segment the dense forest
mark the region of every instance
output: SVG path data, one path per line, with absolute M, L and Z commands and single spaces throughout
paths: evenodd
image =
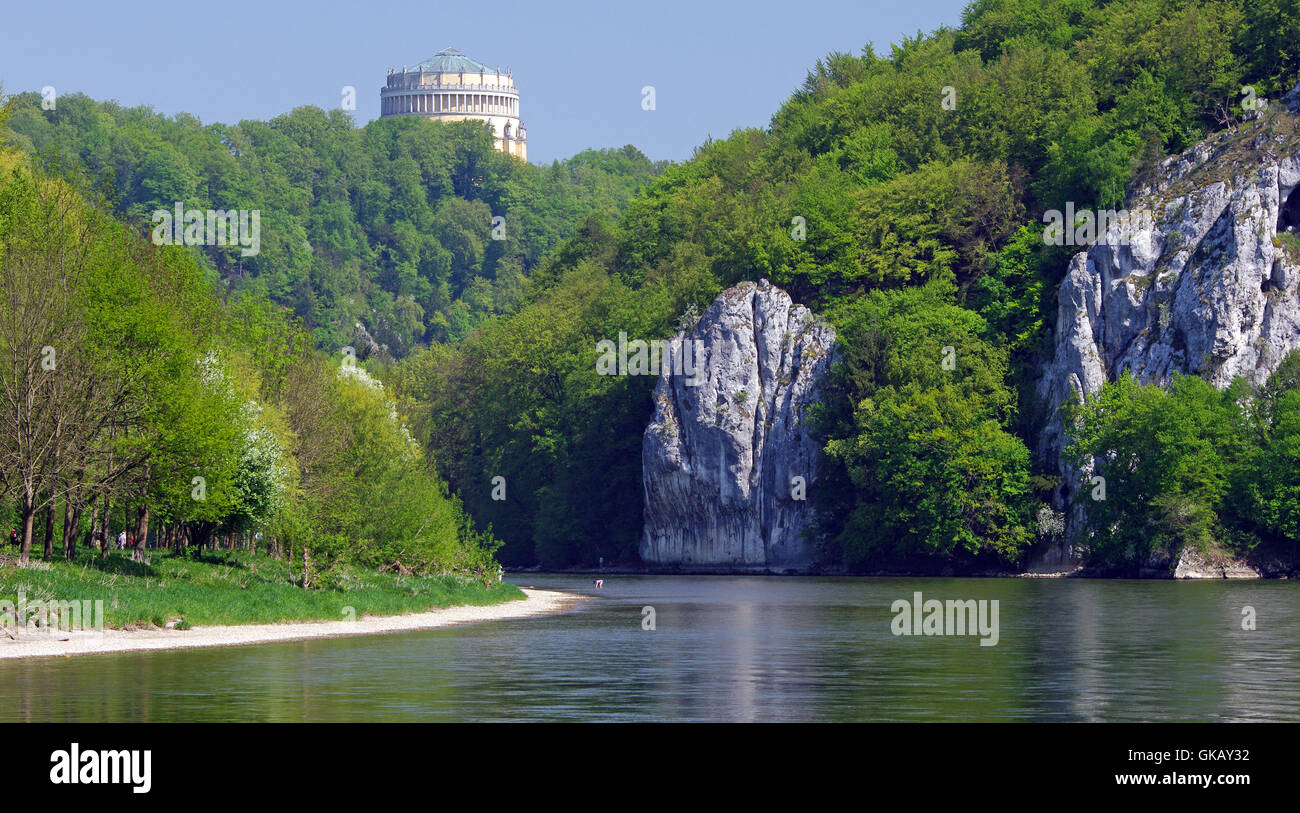
M 147 108 L 126 108 L 73 93 L 59 99 L 54 110 L 44 110 L 38 93 L 22 93 L 10 99 L 11 140 L 53 173 L 86 175 L 86 183 L 129 221 L 148 223 L 154 210 L 186 209 L 260 210 L 263 238 L 257 255 L 216 247 L 193 251 L 210 278 L 233 294 L 250 292 L 291 308 L 311 330 L 317 346 L 332 352 L 354 343 L 363 358 L 382 345 L 385 357 L 402 357 L 418 343 L 459 340 L 488 316 L 508 311 L 521 301 L 525 277 L 549 251 L 590 216 L 616 217 L 639 186 L 662 169 L 630 146 L 619 150 L 589 150 L 547 167 L 535 167 L 494 150 L 490 133 L 476 122 L 434 123 L 407 118 L 381 119 L 358 129 L 346 113 L 304 106 L 270 121 L 205 126 L 188 114 L 168 118 Z M 358 337 L 358 324 L 373 341 Z
M 494 568 L 492 535 L 478 531 L 432 468 L 427 452 L 413 438 L 383 386 L 352 359 L 328 356 L 315 349 L 301 322 L 254 292 L 220 297 L 188 249 L 155 246 L 115 218 L 106 200 L 88 200 L 64 180 L 43 174 L 13 149 L 0 148 L 0 396 L 4 404 L 0 448 L 0 485 L 5 496 L 4 514 L 18 533 L 21 563 L 37 554 L 74 560 L 91 543 L 105 557 L 119 532 L 142 558 L 147 540 L 176 551 L 200 551 L 219 539 L 289 559 L 299 587 L 327 586 L 351 565 L 411 572 L 461 572 L 487 580 Z
M 662 337 L 732 283 L 766 276 L 833 322 L 843 346 L 818 425 L 825 438 L 826 466 L 811 496 L 820 511 L 824 563 L 856 570 L 895 564 L 1014 567 L 1055 526 L 1047 496 L 1057 481 L 1029 453 L 1046 417 L 1031 393 L 1036 369 L 1046 354 L 1056 292 L 1073 248 L 1045 244 L 1041 217 L 1047 209 L 1118 207 L 1129 182 L 1166 156 L 1242 119 L 1242 88 L 1276 98 L 1300 79 L 1300 13 L 1295 2 L 1152 0 L 980 0 L 967 7 L 960 27 L 906 39 L 886 53 L 832 54 L 820 62 L 764 130 L 744 130 L 701 146 L 692 160 L 668 169 L 642 192 L 618 221 L 590 221 L 534 271 L 524 304 L 454 344 L 432 345 L 407 357 L 387 375 L 421 437 L 476 520 L 490 523 L 504 541 L 504 561 L 554 566 L 635 559 L 641 527 L 640 436 L 650 416 L 653 380 L 595 375 L 596 342 L 619 335 Z M 1277 503 L 1297 479 L 1271 424 L 1256 423 L 1246 442 L 1276 459 L 1267 495 L 1257 487 L 1262 469 L 1243 467 L 1236 496 L 1219 486 L 1188 492 L 1202 525 L 1236 553 L 1295 537 L 1278 513 L 1226 502 L 1240 496 Z M 1161 456 L 1141 457 L 1139 469 L 1195 470 L 1213 449 L 1206 427 L 1191 423 Z M 1172 548 L 1195 537 L 1172 509 L 1142 514 L 1169 531 L 1157 542 Z M 1131 560 L 1148 550 L 1121 545 L 1087 551 L 1094 561 Z M 936 364 L 946 346 L 963 361 L 950 374 Z M 509 499 L 492 500 L 491 477 L 509 482 Z
M 1118 207 L 1131 180 L 1211 132 L 1240 123 L 1243 88 L 1275 98 L 1300 79 L 1300 11 L 1295 0 L 976 0 L 956 27 L 905 39 L 885 53 L 829 54 L 764 127 L 704 143 L 689 162 L 664 167 L 632 150 L 588 152 L 541 169 L 496 153 L 482 125 L 384 119 L 357 129 L 346 115 L 303 108 L 269 122 L 225 127 L 70 96 L 46 112 L 33 93 L 11 99 L 8 139 L 45 170 L 101 197 L 104 208 L 134 224 L 174 204 L 263 210 L 262 252 L 250 259 L 233 250 L 149 250 L 212 315 L 176 328 L 192 373 L 186 402 L 198 410 L 225 387 L 241 394 L 245 421 L 212 421 L 213 430 L 264 426 L 299 470 L 299 503 L 272 513 L 300 538 L 403 540 L 424 509 L 360 473 L 365 443 L 394 443 L 383 464 L 394 488 L 407 487 L 403 466 L 437 468 L 412 482 L 459 532 L 457 551 L 487 551 L 492 545 L 471 528 L 490 528 L 506 565 L 562 566 L 635 561 L 642 521 L 641 436 L 651 414 L 651 378 L 598 376 L 596 343 L 619 335 L 665 338 L 731 284 L 765 276 L 834 324 L 842 345 L 816 425 L 825 442 L 824 472 L 811 495 L 818 510 L 823 564 L 855 571 L 899 563 L 1015 567 L 1055 524 L 1046 496 L 1057 483 L 1029 453 L 1046 417 L 1031 394 L 1071 249 L 1042 240 L 1044 211 Z M 1121 379 L 1079 414 L 1078 454 L 1133 444 L 1134 471 L 1113 472 L 1112 498 L 1090 523 L 1140 516 L 1130 535 L 1087 550 L 1095 563 L 1121 562 L 1185 544 L 1215 544 L 1239 553 L 1296 539 L 1298 377 L 1287 365 L 1263 392 L 1219 391 L 1184 379 L 1167 391 Z M 110 425 L 102 454 L 175 428 L 153 416 Z M 328 375 L 342 346 L 358 342 L 358 326 L 387 350 L 343 375 Z M 137 466 L 123 494 L 176 488 L 177 463 Z M 410 440 L 349 429 L 365 393 L 367 427 L 411 428 Z M 188 309 L 171 293 L 157 293 L 160 328 Z M 947 346 L 963 361 L 949 372 L 935 363 Z M 504 217 L 506 240 L 491 239 L 493 217 Z M 201 273 L 223 296 L 197 290 Z M 108 346 L 103 364 L 132 351 Z M 1155 420 L 1179 431 L 1151 433 Z

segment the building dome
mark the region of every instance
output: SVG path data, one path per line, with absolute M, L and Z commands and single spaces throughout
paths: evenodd
M 476 73 L 480 72 L 498 74 L 500 70 L 495 70 L 467 56 L 461 51 L 450 47 L 440 51 L 432 57 L 419 64 L 413 69 L 430 73 L 458 73 L 463 72 Z
M 381 117 L 412 115 L 447 121 L 472 120 L 485 121 L 492 129 L 497 149 L 526 160 L 526 133 L 519 116 L 519 95 L 510 71 L 490 67 L 453 48 L 446 48 L 415 66 L 389 70 L 386 84 L 381 90 Z

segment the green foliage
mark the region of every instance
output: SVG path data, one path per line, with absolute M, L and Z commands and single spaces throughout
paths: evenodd
M 0 418 L 6 428 L 0 447 L 0 496 L 26 516 L 40 509 L 68 508 L 70 532 L 77 533 L 84 508 L 97 513 L 101 501 L 130 507 L 131 532 L 166 529 L 176 548 L 211 543 L 214 534 L 252 538 L 254 532 L 304 566 L 303 586 L 324 587 L 350 566 L 386 567 L 405 573 L 457 572 L 485 580 L 495 566 L 492 554 L 499 542 L 477 529 L 436 473 L 381 384 L 349 358 L 340 366 L 312 350 L 300 324 L 253 289 L 222 303 L 188 251 L 151 245 L 78 197 L 67 184 L 32 171 L 13 151 L 0 150 L 0 356 L 5 358 L 0 389 L 13 396 Z M 57 351 L 57 364 L 40 364 L 43 349 Z
M 413 576 L 348 567 L 340 569 L 331 589 L 302 590 L 303 570 L 297 563 L 241 551 L 213 553 L 201 561 L 164 551 L 154 551 L 147 564 L 132 561 L 115 552 L 104 560 L 87 554 L 73 563 L 57 562 L 45 569 L 0 569 L 0 600 L 16 602 L 20 590 L 29 602 L 70 596 L 89 601 L 103 601 L 105 628 L 161 626 L 171 620 L 178 631 L 197 625 L 232 625 L 306 621 L 339 621 L 371 615 L 395 615 L 459 605 L 494 605 L 525 597 L 515 585 L 472 579 L 456 574 Z
M 243 257 L 231 247 L 193 248 L 195 257 L 233 292 L 261 291 L 305 321 L 319 347 L 331 351 L 352 342 L 358 321 L 394 356 L 404 356 L 420 343 L 461 339 L 477 322 L 511 308 L 520 279 L 590 215 L 617 216 L 638 187 L 662 169 L 631 146 L 615 150 L 589 150 L 545 168 L 528 164 L 494 150 L 488 128 L 477 122 L 442 123 L 407 118 L 378 120 L 358 129 L 344 113 L 305 106 L 267 122 L 204 126 L 186 113 L 169 118 L 145 108 L 126 108 L 73 94 L 61 97 L 56 111 L 42 111 L 37 93 L 14 96 L 9 124 L 17 144 L 43 157 L 51 168 L 59 156 L 73 157 L 98 181 L 110 187 L 118 213 L 142 223 L 157 209 L 171 210 L 177 202 L 200 209 L 254 209 L 262 212 L 262 245 L 257 256 Z M 491 236 L 494 216 L 504 217 L 504 240 Z
M 1241 56 L 1247 68 L 1246 84 L 1254 83 L 1259 96 L 1271 97 L 1287 93 L 1300 79 L 1300 4 L 1293 0 L 1242 0 L 1243 26 L 1236 31 L 1232 49 Z
M 976 314 L 947 302 L 951 292 L 942 285 L 933 285 L 895 293 L 876 292 L 840 312 L 836 322 L 848 349 L 832 374 L 832 394 L 818 422 L 828 438 L 825 452 L 834 468 L 825 477 L 819 506 L 826 529 L 840 529 L 827 553 L 854 568 L 900 561 L 1014 564 L 1032 540 L 1028 449 L 1004 428 L 1012 413 L 1013 395 L 1006 385 L 1006 351 L 981 339 L 985 326 Z
M 817 491 L 828 560 L 864 567 L 900 560 L 1005 566 L 1018 560 L 1031 540 L 1031 469 L 1026 449 L 1042 426 L 1033 386 L 1070 250 L 1042 245 L 1042 215 L 1045 209 L 1118 207 L 1135 172 L 1239 118 L 1240 84 L 1286 73 L 1292 51 L 1252 16 L 1261 3 L 1176 0 L 981 0 L 967 7 L 961 28 L 908 38 L 884 55 L 830 53 L 764 129 L 744 129 L 701 145 L 692 158 L 649 182 L 617 221 L 590 219 L 535 268 L 519 310 L 470 330 L 458 346 L 411 359 L 392 373 L 433 455 L 472 513 L 502 535 L 507 562 L 556 565 L 629 555 L 637 540 L 642 493 L 637 448 L 651 409 L 648 381 L 599 379 L 591 371 L 596 340 L 618 337 L 661 338 L 673 331 L 674 315 L 743 280 L 766 277 L 831 318 L 841 332 L 835 390 L 819 417 L 830 460 Z M 509 499 L 493 502 L 488 477 L 506 476 Z M 957 369 L 941 369 L 942 349 L 954 347 Z
M 1296 541 L 1300 539 L 1300 352 L 1291 352 L 1261 389 L 1254 412 L 1262 441 L 1257 464 L 1248 476 L 1249 499 L 1241 499 L 1242 510 L 1233 517 L 1238 526 L 1257 531 L 1261 540 L 1276 551 L 1293 553 Z
M 653 378 L 597 375 L 597 343 L 626 331 L 631 338 L 665 336 L 688 301 L 700 301 L 688 288 L 689 276 L 661 281 L 633 290 L 587 260 L 510 317 L 489 321 L 456 348 L 434 347 L 413 356 L 393 371 L 391 381 L 405 410 L 412 414 L 417 435 L 429 442 L 442 471 L 478 522 L 489 525 L 506 542 L 500 554 L 507 564 L 543 563 L 548 566 L 594 563 L 599 555 L 611 561 L 633 559 L 641 531 L 640 445 Z M 505 499 L 493 499 L 495 477 L 504 477 Z
M 263 250 L 253 259 L 219 247 L 195 253 L 208 276 L 228 286 L 219 340 L 162 326 L 189 366 L 211 349 L 249 385 L 216 413 L 253 400 L 264 409 L 233 445 L 204 414 L 215 393 L 189 384 L 139 425 L 165 441 L 184 418 L 226 456 L 175 443 L 158 463 L 212 464 L 227 523 L 249 522 L 283 485 L 282 504 L 266 522 L 326 579 L 353 555 L 378 564 L 433 561 L 480 569 L 493 546 L 468 524 L 491 528 L 507 563 L 555 566 L 633 559 L 641 524 L 640 437 L 652 410 L 650 379 L 597 376 L 593 368 L 600 339 L 668 337 L 682 315 L 739 281 L 765 276 L 832 320 L 840 332 L 839 362 L 818 421 L 829 460 L 817 496 L 827 560 L 864 568 L 891 561 L 1006 566 L 1023 557 L 1035 508 L 1027 447 L 1043 418 L 1028 406 L 1069 251 L 1041 244 L 1043 211 L 1119 207 L 1134 174 L 1239 119 L 1242 85 L 1273 98 L 1298 81 L 1296 0 L 975 0 L 957 28 L 906 38 L 887 53 L 828 54 L 765 127 L 703 143 L 690 161 L 664 168 L 631 149 L 587 152 L 542 169 L 497 153 L 484 126 L 386 118 L 359 129 L 344 114 L 305 107 L 269 121 L 216 126 L 68 95 L 46 113 L 33 93 L 16 97 L 7 127 L 13 141 L 54 168 L 74 157 L 95 180 L 111 179 L 117 210 L 137 219 L 172 204 L 263 210 Z M 1089 546 L 1098 561 L 1129 561 L 1186 544 L 1236 546 L 1293 538 L 1294 400 L 1281 393 L 1244 412 L 1206 386 L 1180 379 L 1169 394 L 1121 381 L 1081 412 L 1077 452 L 1111 468 L 1107 504 L 1089 513 Z M 330 352 L 359 340 L 358 322 L 388 351 L 367 369 L 385 388 L 334 375 L 337 364 L 303 352 L 303 336 Z M 283 477 L 267 479 L 276 464 L 247 440 L 271 436 L 283 452 Z M 376 505 L 397 505 L 389 529 L 373 519 Z M 490 235 L 492 216 L 505 217 L 505 240 Z M 465 510 L 429 472 L 435 463 Z M 504 477 L 506 500 L 493 499 L 493 477 Z M 408 418 L 418 450 L 400 432 Z
M 1249 508 L 1231 499 L 1241 495 L 1243 482 L 1255 472 L 1260 443 L 1253 428 L 1253 399 L 1248 387 L 1240 380 L 1222 392 L 1196 376 L 1175 376 L 1168 389 L 1138 382 L 1128 372 L 1068 415 L 1074 442 L 1066 452 L 1084 473 L 1076 487 L 1087 518 L 1079 542 L 1093 564 L 1137 565 L 1152 557 L 1176 556 L 1186 545 L 1207 552 L 1236 544 L 1236 553 L 1244 553 L 1241 535 L 1232 533 L 1231 512 L 1249 516 Z M 1104 478 L 1104 500 L 1096 487 L 1092 476 Z
M 1027 224 L 998 252 L 988 257 L 987 270 L 972 286 L 970 304 L 987 322 L 989 340 L 1003 343 L 1014 356 L 1034 350 L 1055 311 L 1051 307 L 1051 258 L 1047 254 L 1042 237 L 1042 229 Z

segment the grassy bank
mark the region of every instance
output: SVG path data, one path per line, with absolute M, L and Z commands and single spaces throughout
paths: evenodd
M 526 598 L 518 588 L 506 583 L 488 585 L 456 575 L 410 576 L 352 568 L 341 571 L 335 589 L 302 589 L 300 568 L 294 569 L 288 562 L 249 552 L 207 552 L 201 560 L 153 549 L 146 564 L 131 561 L 128 554 L 113 551 L 106 560 L 84 554 L 75 562 L 37 562 L 21 570 L 11 561 L 0 557 L 0 599 L 17 603 L 20 590 L 28 601 L 104 601 L 104 627 L 124 629 L 158 627 L 177 622 L 185 625 L 226 625 L 347 619 L 349 607 L 356 615 L 394 615 L 459 605 L 488 605 Z

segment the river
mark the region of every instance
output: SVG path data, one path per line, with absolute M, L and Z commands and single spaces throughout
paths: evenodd
M 520 574 L 515 583 L 591 596 L 569 613 L 421 632 L 182 651 L 145 652 L 0 662 L 0 721 L 1173 721 L 1300 720 L 1300 585 L 1282 581 L 1228 582 L 995 579 L 883 579 L 609 575 L 598 591 L 589 577 Z M 999 601 L 997 645 L 981 646 L 979 636 L 895 636 L 891 603 L 911 599 L 918 590 L 925 599 Z M 1243 607 L 1253 609 L 1255 630 L 1243 629 Z M 647 607 L 653 607 L 654 630 L 647 629 Z

